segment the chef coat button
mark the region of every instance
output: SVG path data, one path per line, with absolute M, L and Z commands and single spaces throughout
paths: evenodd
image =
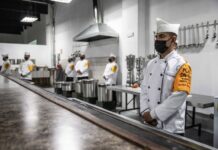
M 157 61 L 154 62 L 157 63 Z
M 150 77 L 152 74 L 153 73 L 150 73 Z
M 162 72 L 160 75 L 161 76 L 163 76 Z
M 150 102 L 150 99 L 148 99 L 148 102 Z
M 164 62 L 167 63 L 167 61 Z
M 150 89 L 150 86 L 148 86 L 148 89 Z
M 158 90 L 161 90 L 161 88 L 158 88 Z
M 161 104 L 161 102 L 157 102 L 157 104 Z

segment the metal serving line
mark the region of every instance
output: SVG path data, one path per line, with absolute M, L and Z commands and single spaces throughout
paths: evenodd
M 204 144 L 179 136 L 167 133 L 163 131 L 141 124 L 141 123 L 117 114 L 79 100 L 75 98 L 69 100 L 63 97 L 50 92 L 36 86 L 32 85 L 14 77 L 5 77 L 0 75 L 0 82 L 1 86 L 0 97 L 0 114 L 4 114 L 0 118 L 0 147 L 4 149 L 9 149 L 13 146 L 22 149 L 28 148 L 31 149 L 40 149 L 51 148 L 58 143 L 60 144 L 60 137 L 68 136 L 70 137 L 74 135 L 76 130 L 76 136 L 78 136 L 77 141 L 68 141 L 70 146 L 78 146 L 81 150 L 83 147 L 96 149 L 99 145 L 102 149 L 107 148 L 116 148 L 143 149 L 173 149 L 177 150 L 188 149 L 204 150 L 213 148 Z M 6 145 L 4 148 L 1 142 L 5 140 L 12 144 Z M 26 125 L 25 121 L 30 123 Z M 31 143 L 29 139 L 33 139 Z M 52 138 L 52 143 L 49 143 Z M 72 137 L 73 140 L 76 137 Z M 95 142 L 101 142 L 98 144 Z

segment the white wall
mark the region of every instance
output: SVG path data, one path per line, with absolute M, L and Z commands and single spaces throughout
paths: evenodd
M 193 24 L 210 21 L 211 23 L 218 18 L 217 8 L 218 4 L 218 0 L 197 0 L 199 1 L 193 0 L 150 0 L 150 13 L 149 17 L 150 27 L 149 33 L 145 33 L 147 35 L 149 34 L 150 42 L 149 51 L 146 51 L 147 54 L 152 52 L 153 48 L 153 35 L 152 31 L 156 30 L 155 18 L 158 17 L 162 18 L 170 22 L 175 23 L 179 23 L 183 26 Z M 190 63 L 192 67 L 193 72 L 192 87 L 192 92 L 195 93 L 209 95 L 218 95 L 217 88 L 218 90 L 218 71 L 217 67 L 218 61 L 217 62 L 218 54 L 218 49 L 215 45 L 215 41 L 211 40 L 212 35 L 212 28 L 210 28 L 210 37 L 206 44 L 204 48 L 194 48 L 186 49 L 179 51 L 182 55 L 186 57 Z
M 4 54 L 8 54 L 9 55 L 9 59 L 23 59 L 24 57 L 24 53 L 26 52 L 30 52 L 31 56 L 31 59 L 35 59 L 36 61 L 36 65 L 41 66 L 46 66 L 50 67 L 51 65 L 51 51 L 48 46 L 40 45 L 30 45 L 20 44 L 16 44 L 0 43 L 0 55 Z M 2 64 L 2 59 L 0 59 L 0 64 Z
M 86 51 L 86 55 L 91 58 L 96 57 L 106 57 L 113 53 L 117 55 L 118 60 L 120 67 L 120 73 L 121 75 L 119 81 L 121 84 L 121 77 L 124 85 L 126 81 L 127 70 L 126 67 L 126 55 L 133 54 L 138 55 L 138 0 L 102 0 L 103 6 L 104 22 L 112 28 L 119 33 L 119 39 L 109 39 L 92 42 L 88 44 L 73 42 L 72 39 L 75 35 L 87 27 L 95 22 L 92 9 L 92 0 L 88 0 L 84 1 L 73 0 L 70 5 L 62 4 L 57 4 L 56 11 L 56 53 L 59 53 L 62 48 L 62 59 L 66 59 L 73 51 L 78 50 Z M 127 37 L 132 34 L 134 36 Z M 101 70 L 101 74 L 104 72 Z

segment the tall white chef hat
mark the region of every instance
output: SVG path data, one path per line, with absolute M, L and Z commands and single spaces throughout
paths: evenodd
M 178 35 L 179 31 L 180 24 L 173 24 L 169 23 L 166 21 L 160 18 L 156 18 L 157 28 L 157 33 L 167 32 L 176 33 L 174 34 Z
M 111 52 L 110 57 L 112 57 L 116 58 L 116 55 L 112 53 Z
M 29 56 L 31 54 L 29 52 L 25 52 L 25 54 L 23 54 Z
M 2 54 L 3 59 L 4 57 L 8 57 L 8 54 Z
M 85 55 L 85 53 L 84 52 L 80 52 L 80 55 Z

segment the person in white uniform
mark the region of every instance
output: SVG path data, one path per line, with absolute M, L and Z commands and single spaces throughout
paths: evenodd
M 108 85 L 115 85 L 117 80 L 118 66 L 116 62 L 116 56 L 113 54 L 111 54 L 108 60 L 109 62 L 106 66 L 104 72 L 103 77 L 105 80 L 105 84 Z
M 21 63 L 19 69 L 19 74 L 21 75 L 21 79 L 28 80 L 30 80 L 31 82 L 32 78 L 32 73 L 35 66 L 31 60 L 30 59 L 30 54 L 29 52 L 25 52 L 24 57 L 24 62 Z
M 66 80 L 67 81 L 74 81 L 74 78 L 76 75 L 74 62 L 75 58 L 70 57 L 69 59 L 68 57 L 68 63 L 65 69 L 65 73 L 67 77 Z
M 89 78 L 89 61 L 85 58 L 85 54 L 84 53 L 80 53 L 80 59 L 76 64 L 75 69 L 77 74 L 76 76 L 78 80 L 87 79 Z
M 11 65 L 9 59 L 8 54 L 4 54 L 6 55 L 2 55 L 3 65 L 2 63 L 1 73 L 5 74 L 6 75 L 10 75 L 11 73 Z
M 157 32 L 155 42 L 155 48 L 159 55 L 155 59 L 150 60 L 144 72 L 144 78 L 141 85 L 140 108 L 140 113 L 142 117 L 146 123 L 169 132 L 181 135 L 184 135 L 185 131 L 185 119 L 186 99 L 188 94 L 190 94 L 191 82 L 192 71 L 190 66 L 188 62 L 181 56 L 180 56 L 176 50 L 177 46 L 177 37 L 179 29 L 180 24 L 171 24 L 157 17 Z

